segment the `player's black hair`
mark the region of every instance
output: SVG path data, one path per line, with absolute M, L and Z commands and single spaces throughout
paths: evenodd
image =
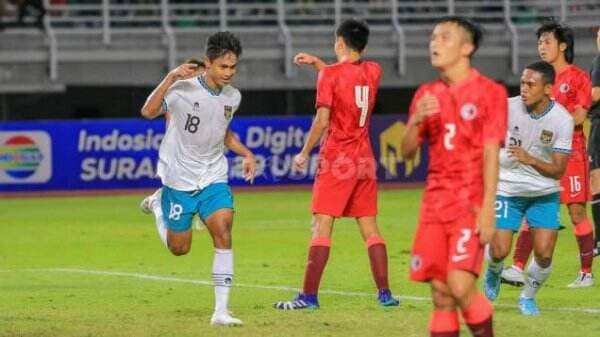
M 447 16 L 440 19 L 436 24 L 437 25 L 444 23 L 455 23 L 465 31 L 470 41 L 474 47 L 473 51 L 470 56 L 473 56 L 477 50 L 483 39 L 483 31 L 481 27 L 472 21 L 464 17 L 460 16 Z
M 340 24 L 336 30 L 335 35 L 342 38 L 348 47 L 358 52 L 362 52 L 365 48 L 367 44 L 370 31 L 368 26 L 366 22 L 361 20 L 353 19 L 347 19 Z
M 193 64 L 194 64 L 201 68 L 205 68 L 205 65 L 203 61 L 200 61 L 194 58 L 188 58 L 184 60 L 184 63 Z
M 574 33 L 572 29 L 566 25 L 554 21 L 550 21 L 542 24 L 536 32 L 537 39 L 539 40 L 543 33 L 552 33 L 559 43 L 564 43 L 568 46 L 564 52 L 565 59 L 567 63 L 572 64 L 574 60 L 574 52 L 575 48 Z
M 218 32 L 214 34 L 209 37 L 206 46 L 205 53 L 208 59 L 211 61 L 226 54 L 230 52 L 234 54 L 238 57 L 242 54 L 242 47 L 239 39 L 233 34 L 230 32 L 226 31 L 224 32 Z
M 550 63 L 543 61 L 539 61 L 528 65 L 525 69 L 529 69 L 538 73 L 542 74 L 543 79 L 546 85 L 547 84 L 553 84 L 555 80 L 555 71 L 553 67 Z

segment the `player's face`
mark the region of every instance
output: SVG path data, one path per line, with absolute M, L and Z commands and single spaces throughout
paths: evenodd
M 552 64 L 557 61 L 566 48 L 566 46 L 563 42 L 562 45 L 556 38 L 553 32 L 542 33 L 538 41 L 538 52 L 539 56 L 542 60 Z
M 236 72 L 237 62 L 238 60 L 236 54 L 229 52 L 219 57 L 218 57 L 211 61 L 205 58 L 206 69 L 206 75 L 218 86 L 222 88 L 223 87 L 230 84 Z
M 468 57 L 472 51 L 473 46 L 467 39 L 466 34 L 460 26 L 452 22 L 446 22 L 437 25 L 432 32 L 430 43 L 429 43 L 431 63 L 433 67 L 440 69 L 444 69 L 455 64 L 463 57 Z
M 523 103 L 528 107 L 533 107 L 542 101 L 550 94 L 552 88 L 551 84 L 546 84 L 542 74 L 536 71 L 529 69 L 525 69 L 522 74 L 520 81 L 520 93 Z

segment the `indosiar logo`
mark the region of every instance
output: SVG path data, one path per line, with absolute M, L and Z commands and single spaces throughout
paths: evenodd
M 404 160 L 401 155 L 402 145 L 401 146 L 402 137 L 407 126 L 401 122 L 396 122 L 380 134 L 380 151 L 379 162 L 386 170 L 386 177 L 395 178 L 399 176 L 398 167 Z M 418 149 L 414 159 L 404 163 L 404 177 L 410 176 L 419 165 L 421 161 L 421 153 Z
M 19 132 L 0 132 L 0 183 L 10 183 L 14 184 L 25 183 L 44 183 L 50 180 L 52 168 L 51 145 L 50 137 L 46 132 L 40 131 L 21 131 Z

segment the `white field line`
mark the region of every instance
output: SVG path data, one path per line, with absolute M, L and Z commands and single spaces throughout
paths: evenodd
M 212 281 L 200 280 L 138 273 L 97 270 L 93 270 L 74 268 L 41 268 L 37 269 L 0 270 L 0 273 L 37 272 L 46 272 L 69 273 L 107 276 L 126 277 L 154 281 L 193 284 L 207 286 L 213 286 Z M 258 289 L 274 290 L 290 292 L 299 292 L 298 288 L 283 286 L 275 286 L 235 283 L 234 287 Z M 547 307 L 543 307 L 542 311 L 577 312 L 581 312 L 591 314 L 600 314 L 600 308 Z M 367 297 L 372 298 L 375 296 L 371 293 L 342 291 L 336 290 L 320 290 L 319 293 L 324 294 L 353 297 Z M 397 296 L 400 300 L 405 300 L 423 302 L 429 302 L 432 300 L 428 297 L 412 296 L 403 295 L 405 296 Z M 496 307 L 513 308 L 517 308 L 517 305 L 501 304 L 495 304 Z

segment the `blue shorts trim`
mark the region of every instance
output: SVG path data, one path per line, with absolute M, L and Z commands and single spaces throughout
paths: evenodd
M 496 213 L 497 223 L 496 228 L 502 230 L 518 231 L 521 226 L 523 219 L 526 219 L 530 228 L 540 228 L 554 230 L 558 230 L 560 226 L 559 214 L 560 210 L 560 200 L 559 193 L 551 193 L 553 194 L 535 197 L 516 197 L 496 196 Z
M 234 209 L 234 205 L 233 196 L 230 188 L 227 183 L 214 183 L 201 190 L 188 192 L 176 190 L 166 186 L 162 186 L 161 203 L 161 207 L 163 211 L 163 220 L 167 228 L 174 232 L 183 232 L 190 229 L 193 215 L 198 213 L 203 222 L 212 214 L 221 209 Z

